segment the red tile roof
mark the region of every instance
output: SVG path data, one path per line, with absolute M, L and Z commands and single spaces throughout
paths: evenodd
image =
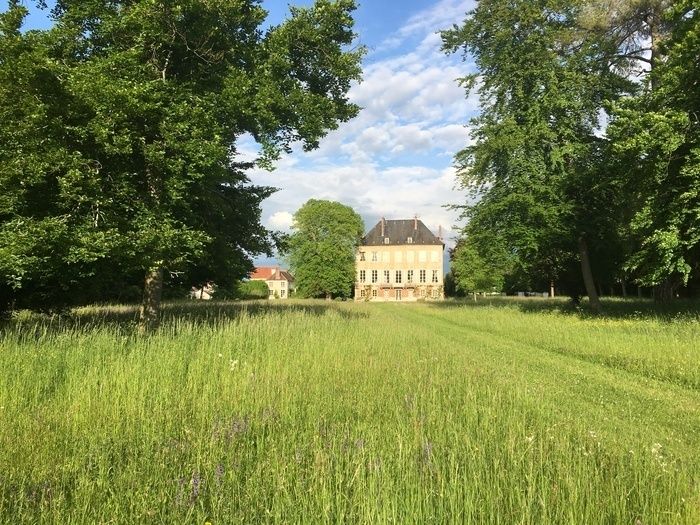
M 294 280 L 293 276 L 288 271 L 280 269 L 279 267 L 256 267 L 250 276 L 250 280 L 285 280 L 292 283 Z

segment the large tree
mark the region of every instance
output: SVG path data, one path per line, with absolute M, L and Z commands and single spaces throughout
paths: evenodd
M 574 0 L 482 0 L 461 25 L 443 33 L 444 49 L 449 52 L 462 50 L 468 59 L 474 59 L 479 73 L 461 79 L 467 90 L 476 89 L 480 96 L 481 112 L 472 122 L 472 143 L 455 156 L 462 184 L 473 192 L 476 203 L 465 208 L 467 231 L 479 255 L 486 261 L 490 242 L 497 242 L 511 262 L 514 273 L 545 281 L 559 279 L 578 260 L 592 308 L 598 309 L 599 305 L 589 260 L 589 245 L 600 233 L 590 219 L 589 210 L 599 205 L 594 201 L 601 195 L 594 190 L 600 141 L 596 136 L 602 103 L 630 87 L 610 66 L 608 57 L 613 55 L 613 43 L 603 35 L 595 39 L 585 39 L 578 23 L 584 3 Z
M 311 199 L 304 204 L 294 215 L 293 232 L 289 240 L 289 262 L 295 277 L 297 294 L 303 297 L 325 297 L 329 299 L 335 296 L 347 297 L 351 294 L 355 276 L 355 252 L 364 233 L 364 224 L 361 217 L 350 207 L 337 202 Z
M 671 299 L 679 288 L 700 270 L 700 62 L 700 15 L 695 2 L 684 0 L 672 4 L 668 3 L 657 17 L 664 32 L 656 36 L 653 67 L 639 96 L 622 101 L 613 107 L 611 124 L 608 131 L 613 147 L 612 157 L 617 160 L 619 179 L 624 183 L 631 210 L 628 227 L 631 246 L 626 268 L 639 284 L 655 288 L 655 297 L 663 301 Z
M 19 32 L 25 9 L 14 0 L 0 20 L 0 200 L 0 275 L 5 293 L 17 297 L 22 289 L 62 290 L 58 298 L 67 298 L 70 286 L 85 285 L 105 274 L 145 275 L 141 322 L 145 329 L 156 324 L 164 273 L 192 272 L 199 277 L 230 279 L 244 275 L 251 265 L 250 255 L 272 249 L 271 234 L 260 226 L 260 202 L 271 190 L 250 185 L 237 158 L 236 141 L 247 132 L 262 145 L 267 164 L 297 141 L 310 150 L 328 130 L 355 116 L 359 108 L 346 99 L 351 80 L 359 79 L 362 49 L 351 49 L 354 0 L 318 0 L 309 8 L 292 8 L 288 21 L 263 31 L 266 13 L 258 0 L 158 0 L 59 0 L 52 13 L 54 24 L 48 31 Z

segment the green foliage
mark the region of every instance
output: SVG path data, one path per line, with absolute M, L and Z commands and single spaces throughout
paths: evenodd
M 506 280 L 530 285 L 539 279 L 552 279 L 575 296 L 580 288 L 580 278 L 574 278 L 579 259 L 576 246 L 591 255 L 593 279 L 600 285 L 635 280 L 638 284 L 657 287 L 662 295 L 670 297 L 700 269 L 700 105 L 696 87 L 700 81 L 697 57 L 700 53 L 699 16 L 695 2 L 617 0 L 610 2 L 567 0 L 540 0 L 533 2 L 482 0 L 462 24 L 442 33 L 446 52 L 462 51 L 476 62 L 479 73 L 461 80 L 467 90 L 478 89 L 483 110 L 473 121 L 473 142 L 455 157 L 462 185 L 471 191 L 475 202 L 464 207 L 465 233 L 483 261 L 497 268 L 505 257 L 511 264 Z M 650 70 L 641 83 L 628 80 L 638 76 L 641 63 Z M 605 110 L 611 120 L 603 137 L 599 121 Z M 590 281 L 586 284 L 589 294 L 596 289 Z
M 696 87 L 700 81 L 700 66 L 696 58 L 700 53 L 700 14 L 693 2 L 682 1 L 666 12 L 666 21 L 671 29 L 661 48 L 664 58 L 651 72 L 648 89 L 639 96 L 622 102 L 613 108 L 613 119 L 609 131 L 617 155 L 626 163 L 620 175 L 629 190 L 630 199 L 634 206 L 629 229 L 635 244 L 626 266 L 641 284 L 651 286 L 669 282 L 675 287 L 687 281 L 700 267 L 700 119 L 700 100 Z
M 346 96 L 351 81 L 359 78 L 362 49 L 347 50 L 353 39 L 352 0 L 318 0 L 312 7 L 292 9 L 289 21 L 262 31 L 266 13 L 257 0 L 154 2 L 146 0 L 120 2 L 60 0 L 53 11 L 54 27 L 45 31 L 20 32 L 25 9 L 13 1 L 0 19 L 0 285 L 31 307 L 40 301 L 27 292 L 37 288 L 53 294 L 56 303 L 69 300 L 66 288 L 89 287 L 96 276 L 107 271 L 123 280 L 162 267 L 171 275 L 197 283 L 211 279 L 228 286 L 252 269 L 251 254 L 272 252 L 276 237 L 260 225 L 260 202 L 274 190 L 250 185 L 244 171 L 252 165 L 237 162 L 236 140 L 248 132 L 264 146 L 266 164 L 297 141 L 310 150 L 327 131 L 357 114 L 358 109 Z
M 294 215 L 293 232 L 289 240 L 289 258 L 291 269 L 296 281 L 296 291 L 302 297 L 336 296 L 350 297 L 355 279 L 355 251 L 364 233 L 364 224 L 361 217 L 350 207 L 337 202 L 311 199 L 304 204 Z
M 670 319 L 644 318 L 649 302 L 610 303 L 606 311 L 619 311 L 623 318 L 588 318 L 561 311 L 563 300 L 488 300 L 477 302 L 393 305 L 315 301 L 270 304 L 191 301 L 165 306 L 163 327 L 146 340 L 133 337 L 133 328 L 113 321 L 134 319 L 134 307 L 85 308 L 59 318 L 20 315 L 0 332 L 0 514 L 6 523 L 136 524 L 313 523 L 635 524 L 698 524 L 700 370 L 696 353 L 700 329 L 695 312 Z
M 442 33 L 444 49 L 449 52 L 463 50 L 466 57 L 474 57 L 480 75 L 462 80 L 467 90 L 478 89 L 482 111 L 472 122 L 472 143 L 455 156 L 462 186 L 470 191 L 476 203 L 465 206 L 463 216 L 468 222 L 465 232 L 470 242 L 469 254 L 479 253 L 484 263 L 493 255 L 498 259 L 492 264 L 517 274 L 556 279 L 577 259 L 576 238 L 590 229 L 580 211 L 589 209 L 595 196 L 584 183 L 596 148 L 595 132 L 603 99 L 617 95 L 622 81 L 600 59 L 600 48 L 595 42 L 581 41 L 576 21 L 581 7 L 578 2 L 557 0 L 520 1 L 486 0 L 479 3 L 462 24 Z M 469 287 L 480 286 L 471 281 Z
M 267 299 L 269 295 L 269 289 L 267 285 L 264 281 L 256 280 L 241 281 L 237 288 L 237 293 L 240 298 L 245 299 Z
M 457 289 L 464 293 L 481 292 L 499 292 L 503 290 L 507 267 L 498 267 L 495 258 L 482 257 L 478 251 L 477 245 L 468 237 L 462 239 L 458 242 L 451 255 L 451 266 Z

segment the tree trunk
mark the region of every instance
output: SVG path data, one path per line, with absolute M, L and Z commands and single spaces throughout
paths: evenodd
M 145 279 L 142 305 L 141 305 L 139 317 L 139 332 L 143 334 L 151 332 L 158 327 L 161 300 L 163 283 L 163 268 L 159 266 L 153 268 L 147 272 Z
M 621 282 L 622 294 L 625 299 L 627 296 L 627 292 L 626 283 L 624 279 Z
M 659 284 L 654 287 L 653 292 L 654 301 L 660 303 L 667 303 L 673 300 L 675 295 L 676 285 L 672 278 L 666 278 L 663 282 Z
M 579 237 L 578 244 L 581 263 L 582 274 L 591 309 L 596 313 L 600 313 L 601 306 L 595 286 L 589 259 L 587 244 L 583 237 Z
M 550 298 L 554 298 L 555 296 L 555 291 L 554 280 L 550 281 L 550 292 L 549 294 Z

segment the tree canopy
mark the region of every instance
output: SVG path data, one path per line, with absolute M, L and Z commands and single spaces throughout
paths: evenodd
M 470 190 L 473 202 L 462 207 L 470 261 L 480 261 L 497 276 L 505 267 L 504 286 L 515 282 L 523 289 L 554 281 L 575 297 L 584 286 L 595 309 L 599 289 L 632 280 L 641 286 L 670 287 L 686 282 L 698 266 L 698 155 L 697 150 L 698 116 L 698 13 L 689 2 L 618 0 L 613 10 L 608 2 L 577 0 L 481 0 L 462 23 L 442 33 L 445 52 L 463 51 L 466 60 L 473 59 L 479 71 L 460 80 L 465 89 L 479 92 L 482 112 L 472 120 L 472 142 L 454 157 L 462 185 Z
M 289 239 L 288 256 L 291 268 L 295 278 L 297 294 L 303 297 L 347 297 L 351 296 L 355 275 L 355 252 L 364 233 L 364 224 L 361 217 L 350 207 L 334 201 L 310 199 L 294 215 L 293 232 Z
M 254 137 L 264 148 L 263 164 L 269 165 L 295 142 L 311 150 L 326 132 L 356 115 L 359 108 L 346 99 L 351 80 L 360 79 L 362 48 L 352 49 L 354 0 L 318 0 L 309 8 L 292 8 L 289 20 L 263 31 L 266 13 L 258 0 L 230 0 L 150 1 L 58 0 L 52 14 L 54 26 L 46 31 L 20 31 L 26 9 L 14 0 L 0 17 L 0 288 L 0 295 L 32 307 L 49 297 L 58 304 L 72 297 L 70 290 L 93 289 L 146 275 L 142 319 L 145 324 L 155 323 L 164 273 L 180 280 L 234 282 L 252 268 L 251 255 L 272 251 L 276 238 L 260 224 L 260 202 L 274 190 L 249 184 L 245 171 L 251 164 L 239 162 L 236 143 L 245 133 Z

